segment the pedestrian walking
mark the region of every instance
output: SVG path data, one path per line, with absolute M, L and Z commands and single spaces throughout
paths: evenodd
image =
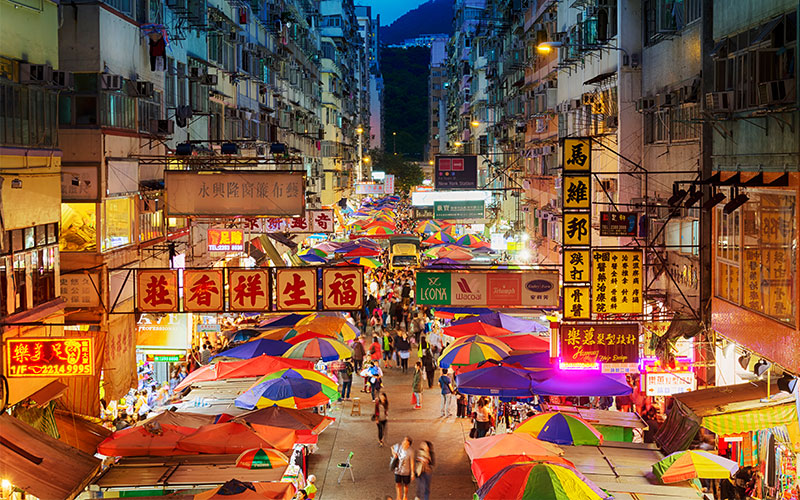
M 482 397 L 478 399 L 475 418 L 476 436 L 478 438 L 485 437 L 492 425 L 492 420 L 493 414 L 491 406 L 491 401 L 487 398 Z
M 353 358 L 354 371 L 359 372 L 361 371 L 363 365 L 363 361 L 366 353 L 360 336 L 355 339 L 353 343 Z
M 424 352 L 422 358 L 422 362 L 426 373 L 428 386 L 429 389 L 432 388 L 435 380 L 435 374 L 436 368 L 434 360 L 433 355 L 429 349 Z
M 417 479 L 417 498 L 420 500 L 429 500 L 430 496 L 430 488 L 432 469 L 435 464 L 433 446 L 430 441 L 423 441 L 416 455 L 416 467 L 415 472 Z
M 377 425 L 379 446 L 384 446 L 384 441 L 388 419 L 388 413 L 389 405 L 388 398 L 385 393 L 381 393 L 379 397 L 375 402 L 375 407 L 372 419 Z
M 391 334 L 387 331 L 385 331 L 383 336 L 382 343 L 382 348 L 384 364 L 384 368 L 388 368 L 391 367 L 391 363 L 393 347 L 393 340 Z
M 396 463 L 394 469 L 396 492 L 397 500 L 408 500 L 408 491 L 410 482 L 414 479 L 415 475 L 414 470 L 414 454 L 411 447 L 412 441 L 410 437 L 406 436 L 401 443 L 393 445 L 392 450 L 393 463 Z
M 405 333 L 400 333 L 397 338 L 395 342 L 395 348 L 398 354 L 399 363 L 403 373 L 407 373 L 408 369 L 408 362 L 410 355 L 410 351 L 411 347 Z
M 412 383 L 412 388 L 414 396 L 414 409 L 421 409 L 422 389 L 422 363 L 418 360 L 415 365 L 415 370 Z
M 338 373 L 338 376 L 341 383 L 341 398 L 339 399 L 349 400 L 351 391 L 354 368 L 350 358 L 347 358 L 344 362 Z
M 450 408 L 450 403 L 452 399 L 453 388 L 451 379 L 448 375 L 448 370 L 444 368 L 441 375 L 438 380 L 441 390 L 442 401 L 441 408 L 441 417 L 447 417 L 452 416 Z
M 370 347 L 369 352 L 370 357 L 372 361 L 376 364 L 378 364 L 381 358 L 382 354 L 382 350 L 381 345 L 379 341 L 379 336 L 373 336 L 373 341 Z
M 467 396 L 457 391 L 456 391 L 455 395 L 456 399 L 457 410 L 456 414 L 457 418 L 466 418 L 468 415 L 468 411 Z

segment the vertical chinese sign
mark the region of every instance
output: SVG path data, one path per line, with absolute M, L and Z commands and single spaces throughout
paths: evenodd
M 184 311 L 189 312 L 195 312 L 218 311 L 222 310 L 224 306 L 223 295 L 224 291 L 222 270 L 184 270 Z
M 288 268 L 284 269 L 277 269 L 275 274 L 276 284 L 276 305 L 278 311 L 295 311 L 316 310 L 317 306 L 317 280 L 316 269 L 299 269 Z
M 593 297 L 592 306 L 593 312 L 600 314 L 608 313 L 621 314 L 642 314 L 643 310 L 642 283 L 643 270 L 641 250 L 593 250 L 592 254 L 593 274 Z
M 234 270 L 232 269 L 228 271 L 228 293 L 229 307 L 230 311 L 239 312 L 247 311 L 254 312 L 260 312 L 269 310 L 271 295 L 270 291 L 269 272 L 265 270 Z
M 178 312 L 178 274 L 177 270 L 160 270 L 139 270 L 137 278 L 137 304 L 139 312 Z
M 565 320 L 590 318 L 590 256 L 591 234 L 591 142 L 591 138 L 569 138 L 563 140 L 562 147 L 562 214 L 563 276 L 564 287 L 563 292 L 563 305 Z
M 562 363 L 586 367 L 594 367 L 601 363 L 604 367 L 604 371 L 612 371 L 614 366 L 634 369 L 639 359 L 639 324 L 605 324 L 585 323 L 579 324 L 562 325 L 560 333 L 560 358 Z
M 322 274 L 322 301 L 323 309 L 328 310 L 360 310 L 363 306 L 364 284 L 363 267 L 339 267 L 323 269 Z

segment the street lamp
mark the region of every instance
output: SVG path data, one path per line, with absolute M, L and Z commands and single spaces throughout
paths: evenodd
M 463 146 L 463 143 L 459 141 L 456 141 L 452 144 L 457 148 Z
M 629 57 L 628 53 L 624 48 L 608 45 L 593 45 L 571 44 L 566 44 L 562 42 L 548 41 L 537 44 L 536 48 L 537 52 L 544 54 L 549 54 L 553 48 L 566 47 L 575 47 L 583 49 L 604 49 L 621 51 L 627 60 Z
M 396 132 L 392 132 L 393 138 L 393 155 L 396 155 Z
M 472 120 L 470 124 L 473 128 L 476 128 L 480 126 L 480 122 L 476 120 Z

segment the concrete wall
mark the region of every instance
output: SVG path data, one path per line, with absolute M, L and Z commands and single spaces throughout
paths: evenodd
M 49 64 L 55 69 L 59 69 L 58 9 L 57 4 L 49 0 L 15 0 L 16 3 L 29 8 L 21 7 L 10 2 L 0 2 L 0 54 L 8 58 L 24 60 L 36 64 Z
M 714 0 L 714 8 L 713 31 L 715 40 L 723 36 L 741 31 L 764 22 L 784 12 L 797 9 L 797 0 Z

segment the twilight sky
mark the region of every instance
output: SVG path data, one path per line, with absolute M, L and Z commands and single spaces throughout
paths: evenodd
M 368 5 L 372 7 L 373 17 L 380 13 L 381 19 L 381 25 L 387 26 L 399 17 L 428 0 L 357 0 L 356 5 Z

